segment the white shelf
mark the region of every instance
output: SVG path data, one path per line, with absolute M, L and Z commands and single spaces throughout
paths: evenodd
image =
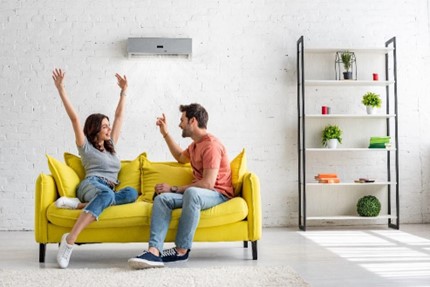
M 378 152 L 385 151 L 383 152 L 389 151 L 393 151 L 397 150 L 394 148 L 386 149 L 388 148 L 332 148 L 334 149 L 326 148 L 306 148 L 305 151 L 310 152 L 342 152 L 347 151 L 347 152 L 351 151 L 370 152 Z
M 339 51 L 348 51 L 356 53 L 362 53 L 381 54 L 386 54 L 395 50 L 391 47 L 387 48 L 386 47 L 380 48 L 376 47 L 374 48 L 305 48 L 304 51 L 306 53 L 335 53 Z
M 383 182 L 363 183 L 348 182 L 332 183 L 321 183 L 313 182 L 311 183 L 306 183 L 306 186 L 331 186 L 329 187 L 336 186 L 379 186 L 394 185 L 397 183 L 395 182 Z
M 394 114 L 377 114 L 369 115 L 365 114 L 361 115 L 353 114 L 308 114 L 304 116 L 306 117 L 304 118 L 315 118 L 319 119 L 324 118 L 341 118 L 370 119 L 393 118 L 397 116 Z
M 388 219 L 395 219 L 398 217 L 394 215 L 381 215 L 374 217 L 370 217 L 354 216 L 350 215 L 352 216 L 307 216 L 306 219 L 309 220 L 369 220 Z
M 305 85 L 308 86 L 386 86 L 391 85 L 395 83 L 394 81 L 380 81 L 360 80 L 305 80 Z

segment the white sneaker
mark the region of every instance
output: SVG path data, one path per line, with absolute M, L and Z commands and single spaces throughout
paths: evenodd
M 58 253 L 57 254 L 57 263 L 59 264 L 60 268 L 64 268 L 63 269 L 68 267 L 70 258 L 73 250 L 74 245 L 69 245 L 66 240 L 67 237 L 69 233 L 65 233 L 62 237 Z
M 77 198 L 71 198 L 63 196 L 63 197 L 58 198 L 55 204 L 57 208 L 73 209 L 77 209 L 79 203 L 81 203 L 79 199 Z

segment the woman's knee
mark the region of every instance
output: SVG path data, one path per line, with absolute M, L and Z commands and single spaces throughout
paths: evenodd
M 126 197 L 132 201 L 135 201 L 137 199 L 138 195 L 138 194 L 137 190 L 131 187 L 127 187 L 122 190 L 126 195 Z

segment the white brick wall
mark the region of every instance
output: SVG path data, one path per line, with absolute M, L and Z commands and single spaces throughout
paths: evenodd
M 34 209 L 34 182 L 40 172 L 49 173 L 45 153 L 61 159 L 64 151 L 76 153 L 71 126 L 52 82 L 51 72 L 54 67 L 63 67 L 67 72 L 67 90 L 83 122 L 89 113 L 100 112 L 113 116 L 118 94 L 114 76 L 115 72 L 128 75 L 130 84 L 128 112 L 119 147 L 121 158 L 132 158 L 146 150 L 152 160 L 172 160 L 169 152 L 155 126 L 155 118 L 163 112 L 168 116 L 171 133 L 184 148 L 190 140 L 180 138 L 178 104 L 198 102 L 207 107 L 210 115 L 209 130 L 223 140 L 232 158 L 244 147 L 248 150 L 248 167 L 261 177 L 264 226 L 297 225 L 296 81 L 296 40 L 304 34 L 307 45 L 316 47 L 353 46 L 380 46 L 390 37 L 397 36 L 401 145 L 401 222 L 430 222 L 430 135 L 427 131 L 430 107 L 428 91 L 429 41 L 428 0 L 390 0 L 278 1 L 274 0 L 196 1 L 63 1 L 22 1 L 0 0 L 0 230 L 33 229 Z M 190 62 L 173 59 L 146 59 L 128 60 L 125 55 L 127 37 L 193 37 L 193 58 Z

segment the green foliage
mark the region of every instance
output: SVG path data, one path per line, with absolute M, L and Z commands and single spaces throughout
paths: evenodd
M 342 62 L 345 70 L 347 71 L 345 72 L 349 72 L 349 71 L 351 67 L 352 53 L 348 51 L 343 51 L 341 55 Z
M 323 146 L 327 146 L 327 144 L 328 140 L 332 139 L 336 139 L 340 142 L 338 143 L 342 143 L 342 132 L 340 128 L 336 125 L 329 125 L 325 127 L 322 133 L 322 142 Z
M 371 92 L 367 92 L 364 96 L 363 94 L 362 102 L 365 106 L 369 106 L 376 107 L 380 108 L 381 106 L 382 101 L 379 95 L 380 94 L 378 94 Z
M 359 200 L 357 204 L 357 212 L 360 216 L 367 217 L 371 217 L 378 216 L 380 212 L 381 208 L 381 206 L 380 202 L 376 197 L 371 195 L 366 195 L 368 196 L 365 196 L 360 199 Z

